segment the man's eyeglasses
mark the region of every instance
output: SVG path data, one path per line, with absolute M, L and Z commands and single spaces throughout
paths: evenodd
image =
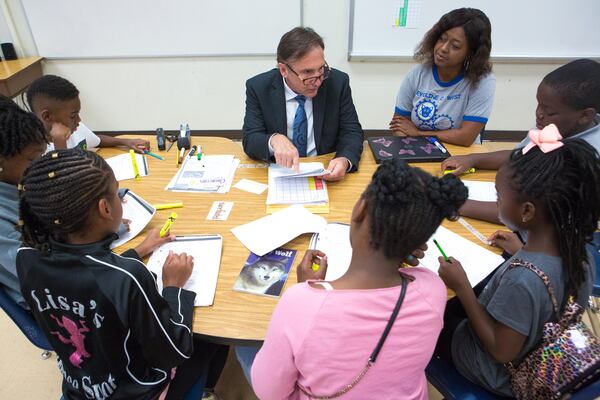
M 317 75 L 305 78 L 302 78 L 301 75 L 296 72 L 289 64 L 285 63 L 286 67 L 297 76 L 301 79 L 304 85 L 312 85 L 319 81 L 324 81 L 330 76 L 331 69 L 326 62 L 319 70 L 319 75 Z

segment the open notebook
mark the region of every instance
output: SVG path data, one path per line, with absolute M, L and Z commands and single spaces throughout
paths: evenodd
M 428 248 L 424 258 L 420 260 L 420 265 L 436 273 L 439 268 L 438 256 L 442 256 L 433 242 L 434 237 L 445 251 L 447 255 L 455 257 L 462 265 L 472 286 L 476 285 L 504 261 L 502 257 L 441 226 L 427 242 Z M 330 223 L 325 230 L 320 233 L 315 233 L 311 241 L 310 248 L 316 248 L 328 255 L 328 268 L 325 280 L 334 280 L 340 277 L 347 271 L 352 253 L 349 237 L 349 225 Z
M 209 306 L 213 304 L 219 272 L 222 246 L 222 239 L 221 235 L 192 235 L 190 236 L 177 236 L 176 240 L 165 244 L 159 247 L 151 256 L 147 264 L 148 268 L 157 275 L 157 281 L 160 293 L 162 290 L 162 269 L 170 249 L 175 253 L 180 253 L 184 252 L 193 257 L 194 261 L 194 267 L 191 276 L 183 288 L 196 292 L 196 297 L 194 302 L 194 306 Z

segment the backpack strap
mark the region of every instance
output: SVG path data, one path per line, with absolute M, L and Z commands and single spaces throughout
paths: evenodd
M 560 309 L 551 284 L 549 279 L 545 273 L 531 263 L 524 261 L 520 259 L 514 259 L 504 271 L 501 277 L 509 270 L 519 267 L 523 267 L 528 269 L 536 274 L 542 281 L 546 287 L 552 303 L 556 316 L 556 318 L 561 318 Z

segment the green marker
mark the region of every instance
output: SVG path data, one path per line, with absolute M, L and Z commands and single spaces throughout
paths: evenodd
M 448 262 L 449 262 L 449 260 L 445 253 L 441 247 L 435 239 L 433 239 L 434 244 L 435 244 L 444 258 L 445 261 Z

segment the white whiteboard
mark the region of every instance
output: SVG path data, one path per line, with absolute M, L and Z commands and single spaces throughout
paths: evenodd
M 401 59 L 413 56 L 415 48 L 429 29 L 447 12 L 460 7 L 469 7 L 481 9 L 490 19 L 492 27 L 492 56 L 495 61 L 541 60 L 545 61 L 570 59 L 586 57 L 593 58 L 600 58 L 600 0 L 419 0 L 407 0 L 410 18 L 407 25 L 416 21 L 417 26 L 413 28 L 403 27 L 394 27 L 394 17 L 399 4 L 404 4 L 405 0 L 353 0 L 351 5 L 349 43 L 349 59 L 394 58 Z
M 52 58 L 138 57 L 212 55 L 251 55 L 274 54 L 282 34 L 302 24 L 302 0 L 101 0 L 21 0 L 40 56 Z

